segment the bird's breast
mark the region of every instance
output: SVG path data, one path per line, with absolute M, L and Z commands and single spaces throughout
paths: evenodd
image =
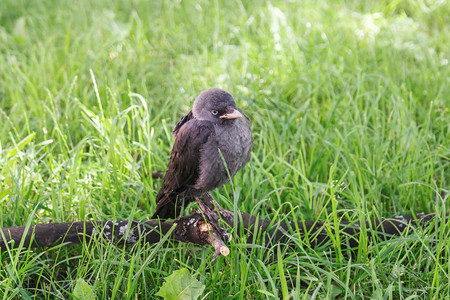
M 200 176 L 195 188 L 203 190 L 211 190 L 216 188 L 229 181 L 230 177 L 232 177 L 249 161 L 253 142 L 250 126 L 250 122 L 245 118 L 241 118 L 228 122 L 221 123 L 214 126 L 214 134 L 202 148 L 201 154 L 200 171 Z
M 217 135 L 217 147 L 221 152 L 231 174 L 234 175 L 241 167 L 247 163 L 250 158 L 250 154 L 253 140 L 249 124 L 246 124 L 244 118 L 239 118 L 232 124 L 218 130 Z

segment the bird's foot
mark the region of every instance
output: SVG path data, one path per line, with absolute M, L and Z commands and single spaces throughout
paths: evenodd
M 209 206 L 202 201 L 199 197 L 195 197 L 195 198 L 197 202 L 200 207 L 201 211 L 203 214 L 203 215 L 207 217 L 208 221 L 211 221 L 216 223 L 219 221 L 219 217 L 215 211 L 215 210 L 210 208 L 210 206 Z
M 215 209 L 215 208 L 212 209 L 206 204 L 198 197 L 195 197 L 195 198 L 199 205 L 203 214 L 206 218 L 209 223 L 219 232 L 222 237 L 223 241 L 229 241 L 231 240 L 231 236 L 223 227 L 219 226 L 219 224 L 220 218 Z
M 233 223 L 232 222 L 234 218 L 234 213 L 231 211 L 229 211 L 221 207 L 219 204 L 209 192 L 204 194 L 204 197 L 207 197 L 212 206 L 213 206 L 216 213 L 216 214 L 220 215 L 223 219 L 229 223 Z

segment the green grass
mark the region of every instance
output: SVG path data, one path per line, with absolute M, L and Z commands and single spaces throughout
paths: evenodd
M 173 141 L 170 132 L 180 117 L 188 111 L 199 91 L 214 86 L 229 90 L 252 121 L 255 143 L 251 161 L 228 185 L 212 193 L 226 209 L 236 208 L 273 221 L 291 220 L 354 221 L 428 211 L 442 216 L 449 211 L 450 165 L 450 84 L 449 80 L 450 6 L 447 1 L 247 1 L 71 1 L 47 1 L 0 0 L 0 227 L 57 222 L 92 220 L 148 219 L 155 207 L 154 199 L 162 181 L 151 179 L 150 172 L 165 169 Z M 186 267 L 207 286 L 203 295 L 208 299 L 334 299 L 414 299 L 442 299 L 450 297 L 450 224 L 442 221 L 438 237 L 422 229 L 390 241 L 369 243 L 361 236 L 357 255 L 348 255 L 340 246 L 341 235 L 316 250 L 293 235 L 294 248 L 272 247 L 267 256 L 261 240 L 247 246 L 245 238 L 236 238 L 230 243 L 231 255 L 211 263 L 212 248 L 172 242 L 158 245 L 113 246 L 99 242 L 51 249 L 23 249 L 1 253 L 0 299 L 61 299 L 72 293 L 76 280 L 82 278 L 92 286 L 98 299 L 151 299 L 171 272 Z

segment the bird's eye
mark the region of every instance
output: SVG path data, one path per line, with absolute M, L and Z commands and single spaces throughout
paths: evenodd
M 214 115 L 217 115 L 218 113 L 218 111 L 217 110 L 213 110 L 210 112 Z

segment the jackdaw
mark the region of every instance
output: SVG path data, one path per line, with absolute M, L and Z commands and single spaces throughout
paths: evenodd
M 194 200 L 198 202 L 204 214 L 208 215 L 215 206 L 222 211 L 212 197 L 209 192 L 229 181 L 250 159 L 253 140 L 249 118 L 238 108 L 232 95 L 226 91 L 218 88 L 211 88 L 200 93 L 193 105 L 193 109 L 177 123 L 172 133 L 175 139 L 169 162 L 162 185 L 156 198 L 157 206 L 153 218 L 165 219 L 178 217 L 183 207 Z M 199 197 L 203 196 L 204 204 Z M 206 201 L 214 201 L 214 205 Z

